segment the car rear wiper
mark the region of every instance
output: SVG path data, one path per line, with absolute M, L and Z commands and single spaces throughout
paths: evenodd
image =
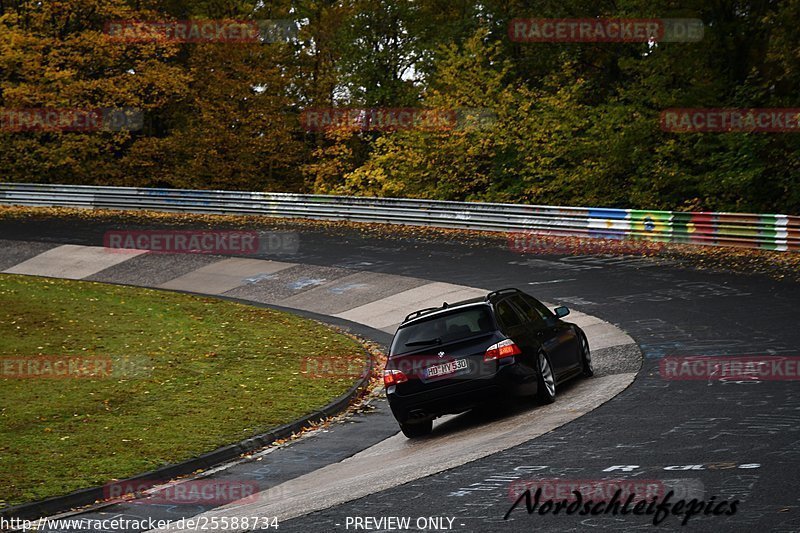
M 405 346 L 419 346 L 437 344 L 441 344 L 441 339 L 439 338 L 434 338 L 436 339 L 421 340 L 417 341 L 413 341 L 405 343 Z

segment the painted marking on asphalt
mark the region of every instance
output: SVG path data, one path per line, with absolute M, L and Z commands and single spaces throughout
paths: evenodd
M 381 299 L 424 284 L 429 282 L 415 278 L 372 272 L 355 272 L 340 278 L 335 278 L 324 284 L 309 289 L 301 293 L 288 296 L 282 300 L 281 305 L 290 308 L 307 310 L 326 315 L 334 315 Z
M 293 290 L 300 290 L 312 286 L 320 285 L 328 281 L 324 278 L 301 278 L 293 282 L 288 283 L 286 286 Z
M 570 256 L 561 258 L 558 260 L 572 264 L 591 265 L 601 268 L 609 266 L 614 267 L 639 268 L 646 267 L 667 266 L 677 264 L 677 261 L 672 260 L 660 257 L 638 256 L 619 256 L 611 254 L 598 254 L 596 255 Z
M 565 263 L 540 259 L 526 258 L 528 259 L 521 260 L 509 261 L 508 264 L 535 268 L 539 269 L 564 270 L 573 272 L 578 271 L 582 271 L 602 268 L 602 266 Z
M 676 288 L 662 289 L 641 293 L 608 297 L 606 301 L 612 303 L 623 303 L 627 304 L 640 303 L 662 302 L 676 300 L 696 301 L 701 298 L 726 297 L 741 297 L 750 296 L 752 293 L 741 291 L 734 287 L 729 287 L 721 284 L 708 282 L 691 282 L 685 281 L 676 283 Z
M 575 305 L 597 305 L 597 303 L 575 296 L 565 296 L 561 297 L 554 298 L 558 301 Z
M 243 282 L 246 284 L 252 284 L 257 283 L 260 281 L 274 279 L 278 276 L 274 274 L 261 273 L 255 276 L 244 279 Z
M 532 282 L 528 282 L 528 285 L 539 285 L 546 284 L 559 283 L 572 281 L 576 281 L 575 277 L 569 279 L 559 279 L 546 281 Z
M 351 283 L 335 287 L 328 289 L 331 293 L 339 295 L 351 290 L 356 289 L 368 287 L 368 284 L 358 283 Z

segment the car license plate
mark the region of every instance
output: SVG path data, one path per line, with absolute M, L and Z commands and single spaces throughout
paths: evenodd
M 426 368 L 426 377 L 429 378 L 447 375 L 468 368 L 467 360 L 463 359 L 456 360 Z

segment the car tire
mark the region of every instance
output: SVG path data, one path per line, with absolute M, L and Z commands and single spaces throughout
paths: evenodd
M 537 397 L 540 402 L 545 404 L 549 404 L 555 402 L 555 376 L 548 357 L 542 350 L 537 354 Z
M 592 377 L 594 374 L 594 369 L 589 346 L 588 340 L 583 332 L 579 332 L 579 337 L 581 356 L 582 373 L 586 377 Z
M 407 438 L 411 439 L 423 437 L 431 433 L 433 422 L 432 420 L 427 420 L 423 422 L 405 423 L 400 423 L 400 428 L 402 432 Z

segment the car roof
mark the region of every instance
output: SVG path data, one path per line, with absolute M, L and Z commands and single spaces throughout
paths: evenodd
M 507 296 L 515 294 L 523 294 L 523 292 L 516 288 L 507 288 L 489 292 L 486 296 L 462 300 L 452 303 L 444 302 L 441 307 L 434 307 L 418 310 L 407 315 L 401 324 L 401 327 L 414 322 L 424 317 L 427 318 L 462 307 L 478 304 L 489 305 L 493 305 Z
M 447 307 L 443 307 L 424 309 L 411 314 L 410 317 L 416 313 L 423 313 L 410 319 L 406 318 L 401 325 L 404 326 L 424 319 L 428 319 L 443 314 L 451 312 L 460 308 L 465 308 L 478 305 L 489 305 L 489 302 L 483 297 L 478 297 L 451 303 L 447 303 Z

